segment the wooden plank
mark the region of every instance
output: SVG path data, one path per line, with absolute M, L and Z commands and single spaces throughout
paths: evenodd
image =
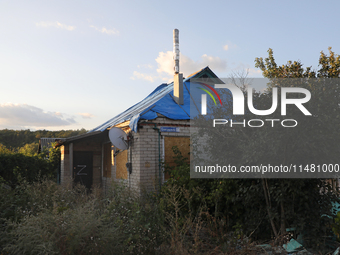
M 172 148 L 173 146 L 177 146 L 179 150 L 184 158 L 188 158 L 188 162 L 189 162 L 190 144 L 190 138 L 188 137 L 181 137 L 168 136 L 164 137 L 164 158 L 165 164 L 167 164 L 170 166 L 176 166 L 175 159 L 174 160 L 175 155 Z M 165 173 L 164 179 L 166 180 L 170 177 L 168 173 Z
M 112 160 L 111 147 L 111 143 L 107 143 L 105 144 L 104 145 L 104 154 L 103 165 L 104 163 L 103 170 L 103 176 L 109 178 L 111 178 L 111 164 Z
M 116 178 L 119 179 L 127 179 L 128 177 L 128 175 L 126 165 L 128 157 L 128 151 L 126 150 L 118 153 L 115 158 L 116 162 Z

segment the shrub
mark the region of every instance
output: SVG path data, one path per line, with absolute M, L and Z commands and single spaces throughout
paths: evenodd
M 155 252 L 155 247 L 159 247 L 163 239 L 163 220 L 158 205 L 145 198 L 142 200 L 138 197 L 130 195 L 127 188 L 121 185 L 114 185 L 109 193 L 104 196 L 99 190 L 94 190 L 89 194 L 83 186 L 77 186 L 72 189 L 68 190 L 50 181 L 47 180 L 31 184 L 25 182 L 21 187 L 25 195 L 25 201 L 15 207 L 20 213 L 20 219 L 7 216 L 7 220 L 2 222 L 2 226 L 0 234 L 1 245 L 4 252 L 11 254 L 124 254 L 128 253 L 137 254 L 149 254 Z
M 314 248 L 319 250 L 326 249 L 325 243 L 329 241 L 329 237 L 331 234 L 331 218 L 322 218 L 322 215 L 330 215 L 333 202 L 339 201 L 338 192 L 333 192 L 327 181 L 323 179 L 273 179 L 265 180 L 268 197 L 268 205 L 266 204 L 263 180 L 259 179 L 190 179 L 190 172 L 189 165 L 178 149 L 174 147 L 175 158 L 177 165 L 174 167 L 166 167 L 171 177 L 163 188 L 165 191 L 177 186 L 182 187 L 191 194 L 189 202 L 184 196 L 177 197 L 181 205 L 185 204 L 190 205 L 190 209 L 185 205 L 181 210 L 181 217 L 185 218 L 187 213 L 196 214 L 200 212 L 201 204 L 205 205 L 207 217 L 203 218 L 206 223 L 211 222 L 210 217 L 215 221 L 226 223 L 226 229 L 241 233 L 241 236 L 251 236 L 255 241 L 274 238 L 273 231 L 270 222 L 271 219 L 277 230 L 281 231 L 280 235 L 284 235 L 286 228 L 294 227 L 298 233 L 303 233 L 305 238 L 305 246 Z M 196 187 L 200 187 L 200 192 L 195 192 Z M 217 242 L 224 242 L 226 239 L 222 238 Z M 268 209 L 271 214 L 269 216 Z

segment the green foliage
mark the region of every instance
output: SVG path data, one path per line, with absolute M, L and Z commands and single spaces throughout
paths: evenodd
M 161 204 L 164 211 L 165 220 L 171 240 L 170 247 L 171 254 L 190 254 L 190 252 L 196 254 L 198 247 L 200 251 L 204 250 L 204 243 L 205 241 L 212 245 L 219 246 L 223 252 L 229 252 L 236 255 L 235 246 L 239 247 L 250 240 L 245 235 L 254 235 L 255 230 L 261 239 L 270 238 L 270 230 L 264 223 L 259 229 L 259 223 L 262 223 L 265 216 L 264 200 L 261 185 L 256 185 L 256 180 L 206 179 L 190 179 L 190 173 L 187 158 L 183 156 L 175 145 L 172 149 L 174 150 L 176 166 L 172 167 L 167 166 L 165 161 L 166 169 L 171 178 L 164 184 L 160 195 L 161 199 Z M 189 243 L 194 244 L 188 251 Z M 204 233 L 204 242 L 202 239 L 202 233 Z M 249 197 L 247 194 L 253 194 Z M 256 208 L 255 212 L 252 208 Z
M 23 180 L 29 182 L 33 182 L 41 178 L 51 178 L 56 179 L 57 174 L 60 166 L 60 148 L 52 148 L 48 151 L 45 151 L 39 154 L 31 153 L 32 151 L 27 150 L 20 153 L 16 153 L 7 149 L 1 150 L 0 146 L 0 177 L 13 187 L 18 184 Z
M 31 143 L 29 144 L 25 144 L 24 146 L 17 149 L 17 152 L 27 156 L 34 156 L 38 154 L 38 152 L 39 144 L 37 143 Z
M 334 222 L 332 226 L 333 233 L 334 233 L 339 241 L 340 237 L 340 212 L 338 212 L 334 220 Z
M 87 132 L 85 129 L 75 130 L 65 130 L 57 131 L 39 130 L 35 131 L 25 130 L 11 130 L 5 129 L 0 131 L 0 144 L 2 144 L 6 147 L 10 149 L 17 149 L 23 147 L 27 144 L 38 144 L 40 138 L 44 137 L 47 138 L 65 138 L 83 134 Z M 31 148 L 34 145 L 30 145 Z
M 121 185 L 116 185 L 105 195 L 99 190 L 93 190 L 90 195 L 83 186 L 77 186 L 69 190 L 50 181 L 44 181 L 31 184 L 23 182 L 20 186 L 21 191 L 17 193 L 13 190 L 7 192 L 7 204 L 22 197 L 21 202 L 17 201 L 15 205 L 17 213 L 20 217 L 20 221 L 3 213 L 0 216 L 8 219 L 0 225 L 0 251 L 11 254 L 142 254 L 150 254 L 155 253 L 155 249 L 164 241 L 163 222 L 162 214 L 157 205 L 146 198 L 142 199 L 138 197 L 131 195 L 129 189 Z
M 158 199 L 147 196 L 140 197 L 122 184 L 113 184 L 110 190 L 106 190 L 105 195 L 101 189 L 93 189 L 90 194 L 84 186 L 76 186 L 71 189 L 58 185 L 54 182 L 47 180 L 40 180 L 39 182 L 29 183 L 24 181 L 12 189 L 5 185 L 0 185 L 0 192 L 5 195 L 0 197 L 0 254 L 181 254 L 211 254 L 212 247 L 217 252 L 235 251 L 235 246 L 241 244 L 239 238 L 242 234 L 240 227 L 236 229 L 235 235 L 228 234 L 225 220 L 217 219 L 207 212 L 204 202 L 195 213 L 191 208 L 192 197 L 200 193 L 199 189 L 190 192 L 184 188 L 175 185 L 169 186 L 163 191 L 163 195 Z
M 286 118 L 298 119 L 299 126 L 288 131 L 279 126 L 275 129 L 270 126 L 259 129 L 249 128 L 219 129 L 209 132 L 205 150 L 215 150 L 209 153 L 212 162 L 223 162 L 235 166 L 268 164 L 275 165 L 300 164 L 337 163 L 338 154 L 340 150 L 339 121 L 339 86 L 336 82 L 320 83 L 320 78 L 339 77 L 340 64 L 339 57 L 330 50 L 329 57 L 322 53 L 319 62 L 321 68 L 317 71 L 312 71 L 311 67 L 305 69 L 299 61 L 289 61 L 286 65 L 278 66 L 274 60 L 273 51 L 269 49 L 269 56 L 264 60 L 260 58 L 256 59 L 256 66 L 262 69 L 264 77 L 271 79 L 267 88 L 294 86 L 306 88 L 311 91 L 313 100 L 305 106 L 314 114 L 309 118 L 302 118 L 299 109 L 289 109 L 289 114 Z M 182 159 L 182 163 L 170 170 L 172 178 L 167 182 L 166 186 L 178 185 L 187 188 L 192 194 L 195 187 L 200 187 L 201 193 L 191 197 L 191 207 L 193 211 L 203 202 L 207 207 L 208 212 L 218 219 L 226 219 L 227 225 L 241 233 L 256 239 L 279 237 L 285 233 L 287 227 L 295 227 L 299 233 L 304 234 L 307 247 L 314 247 L 320 250 L 324 249 L 327 237 L 331 236 L 331 218 L 320 217 L 325 214 L 331 216 L 332 202 L 339 200 L 337 193 L 329 186 L 327 181 L 322 179 L 190 179 L 189 168 L 182 156 L 177 152 L 178 159 Z M 255 108 L 260 109 L 269 109 L 272 103 L 272 97 L 268 90 L 263 93 L 256 92 L 253 96 Z M 211 107 L 214 118 L 226 118 L 231 107 L 227 99 L 223 107 Z M 283 119 L 278 111 L 265 118 L 272 119 Z M 276 78 L 301 78 L 297 81 L 287 79 L 282 83 Z M 254 119 L 253 114 L 247 113 L 241 119 Z M 226 98 L 230 96 L 227 91 L 219 93 L 221 97 Z M 232 120 L 239 121 L 234 115 Z M 181 197 L 182 203 L 186 200 Z
M 12 152 L 12 151 L 2 144 L 0 142 L 0 154 L 11 154 Z
M 13 188 L 7 184 L 5 180 L 3 180 L 0 176 L 0 190 L 1 194 L 0 199 L 0 225 L 2 226 L 5 219 L 7 219 L 11 221 L 17 221 L 23 217 L 23 212 L 20 208 L 24 207 L 27 202 L 27 194 L 25 189 L 24 186 L 22 186 L 18 185 Z
M 208 215 L 214 215 L 214 221 L 224 222 L 227 229 L 237 235 L 238 239 L 242 236 L 250 236 L 256 240 L 260 240 L 273 238 L 272 231 L 269 221 L 261 179 L 218 179 L 214 180 L 204 179 L 190 179 L 187 161 L 177 148 L 173 148 L 177 158 L 177 166 L 167 169 L 172 176 L 163 187 L 162 194 L 167 201 L 175 201 L 167 205 L 165 212 L 171 211 L 173 220 L 177 224 L 174 228 L 180 232 L 187 228 L 183 227 L 188 223 L 185 219 L 194 215 L 199 215 L 202 211 L 202 206 Z M 270 195 L 270 210 L 272 214 L 274 223 L 280 230 L 281 214 L 281 202 L 285 211 L 285 223 L 287 227 L 295 227 L 298 233 L 304 233 L 306 238 L 305 246 L 322 248 L 327 237 L 332 236 L 331 227 L 332 219 L 320 216 L 325 214 L 330 215 L 332 208 L 332 201 L 338 200 L 334 193 L 330 192 L 330 188 L 326 180 L 316 179 L 295 179 L 291 180 L 279 179 L 269 179 L 266 184 Z M 219 234 L 219 244 L 225 236 Z M 209 222 L 209 217 L 204 217 L 205 223 Z M 170 200 L 168 194 L 172 195 Z
M 211 254 L 211 249 L 217 253 L 238 254 L 256 254 L 247 249 L 248 240 L 245 236 L 246 225 L 238 223 L 231 228 L 227 226 L 226 218 L 221 216 L 215 217 L 209 213 L 202 196 L 201 206 L 194 211 L 192 205 L 193 197 L 203 194 L 201 188 L 197 188 L 189 192 L 186 188 L 174 184 L 165 186 L 160 200 L 151 199 L 147 196 L 141 197 L 136 196 L 124 185 L 116 184 L 103 194 L 102 190 L 94 189 L 89 194 L 84 186 L 77 186 L 72 189 L 68 189 L 48 180 L 32 183 L 24 182 L 12 189 L 5 185 L 0 185 L 0 192 L 5 196 L 0 196 L 0 253 L 7 254 L 149 254 Z M 248 216 L 254 214 L 255 210 L 248 210 Z M 236 250 L 241 248 L 246 250 Z
M 163 242 L 165 237 L 164 228 L 164 216 L 158 203 L 147 196 L 140 197 L 136 194 L 132 194 L 130 190 L 125 186 L 114 183 L 106 198 L 109 203 L 104 212 L 103 218 L 106 224 L 118 226 L 120 230 L 118 235 L 122 235 L 121 253 L 127 253 L 140 254 L 144 253 L 149 254 L 155 252 L 155 247 L 157 247 Z
M 42 177 L 46 177 L 53 178 L 56 174 L 56 170 L 53 164 L 50 164 L 50 162 L 42 157 L 42 155 L 31 156 L 27 156 L 23 154 L 17 153 L 13 153 L 11 154 L 0 154 L 0 176 L 10 184 L 13 186 L 20 182 L 24 179 L 29 182 L 32 182 Z
M 240 203 L 239 186 L 238 180 L 224 179 L 190 179 L 190 165 L 189 165 L 186 157 L 184 157 L 176 146 L 172 148 L 175 155 L 174 159 L 177 166 L 173 167 L 166 166 L 166 170 L 169 174 L 171 178 L 167 181 L 163 187 L 163 192 L 167 193 L 168 189 L 173 189 L 173 187 L 181 187 L 189 192 L 190 196 L 189 200 L 183 196 L 181 199 L 183 203 L 187 203 L 191 210 L 182 210 L 183 213 L 188 212 L 195 214 L 199 213 L 203 205 L 206 206 L 207 212 L 217 218 L 222 218 L 226 219 L 227 227 L 231 227 L 235 224 L 243 222 L 244 208 Z
M 26 179 L 29 183 L 35 180 L 41 176 L 50 176 L 51 174 L 50 170 L 48 166 L 48 161 L 47 161 L 39 156 L 28 156 L 21 154 L 16 154 L 0 154 L 0 176 L 8 182 L 14 185 L 19 182 L 23 179 Z
M 86 132 L 85 128 L 80 130 L 54 131 L 41 130 L 37 131 L 23 130 L 19 131 L 4 129 L 6 130 L 0 130 L 0 177 L 7 181 L 10 185 L 14 186 L 24 179 L 29 182 L 32 182 L 41 178 L 46 177 L 55 179 L 57 178 L 60 166 L 60 148 L 52 148 L 47 151 L 45 149 L 38 155 L 38 142 L 40 137 L 56 137 L 61 138 L 79 135 Z
M 269 78 L 268 88 L 277 87 L 290 87 L 294 86 L 308 89 L 312 95 L 312 100 L 305 106 L 312 112 L 313 116 L 302 118 L 298 109 L 290 108 L 288 118 L 298 120 L 298 126 L 288 132 L 283 128 L 264 127 L 258 130 L 245 129 L 241 130 L 235 130 L 237 138 L 241 132 L 247 134 L 236 144 L 243 156 L 237 158 L 238 164 L 251 165 L 270 164 L 274 165 L 287 164 L 305 165 L 310 164 L 337 163 L 340 140 L 338 129 L 339 123 L 339 83 L 326 78 L 338 78 L 340 70 L 340 58 L 329 49 L 329 57 L 322 52 L 319 59 L 319 70 L 311 72 L 311 67 L 304 69 L 300 61 L 288 61 L 286 65 L 278 66 L 275 61 L 272 49 L 268 50 L 269 57 L 264 59 L 256 57 L 255 66 L 261 69 L 264 77 Z M 332 189 L 325 180 L 317 179 L 271 179 L 265 181 L 264 189 L 270 198 L 266 205 L 269 207 L 268 218 L 279 231 L 284 232 L 285 226 L 294 226 L 300 231 L 306 233 L 309 239 L 308 245 L 321 247 L 324 242 L 322 237 L 330 235 L 330 219 L 322 219 L 321 215 L 325 214 L 329 215 L 332 207 L 332 201 L 338 200 Z M 268 109 L 272 101 L 271 94 L 267 92 L 258 94 L 253 98 L 258 109 Z M 280 114 L 277 112 L 265 118 L 272 119 L 280 119 Z M 281 80 L 277 78 L 301 78 Z M 224 149 L 232 148 L 225 145 Z M 255 118 L 249 114 L 248 118 Z
M 255 59 L 255 67 L 260 68 L 264 77 L 269 78 L 310 78 L 314 77 L 335 78 L 340 78 L 340 56 L 336 54 L 332 51 L 332 47 L 328 47 L 329 55 L 328 57 L 322 50 L 319 58 L 319 69 L 316 71 L 312 71 L 311 67 L 303 68 L 303 64 L 299 61 L 288 61 L 287 64 L 279 66 L 276 64 L 272 49 L 268 49 L 268 57 L 264 59 L 261 57 Z
M 273 50 L 269 48 L 268 53 L 268 57 L 263 60 L 263 58 L 262 57 L 258 58 L 255 59 L 255 67 L 260 68 L 264 77 L 269 78 L 298 78 L 311 77 L 315 77 L 316 75 L 315 71 L 311 71 L 311 67 L 307 67 L 306 69 L 303 68 L 303 64 L 299 61 L 288 61 L 287 64 L 279 66 L 276 63 L 273 54 Z

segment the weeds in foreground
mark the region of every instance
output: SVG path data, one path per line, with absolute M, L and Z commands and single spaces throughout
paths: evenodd
M 5 190 L 4 186 L 0 186 L 2 193 L 6 192 L 6 198 L 2 197 L 3 202 L 8 205 L 12 203 L 11 209 L 16 211 L 12 214 L 1 214 L 0 239 L 0 253 L 7 254 L 228 254 L 237 254 L 236 246 L 232 235 L 227 236 L 226 224 L 223 220 L 212 217 L 207 211 L 204 202 L 197 208 L 193 209 L 191 203 L 192 197 L 202 191 L 198 189 L 190 193 L 182 187 L 174 185 L 163 190 L 162 195 L 156 199 L 151 199 L 147 196 L 142 197 L 136 196 L 126 187 L 120 184 L 113 184 L 104 196 L 100 189 L 93 189 L 90 194 L 83 186 L 77 186 L 72 189 L 67 189 L 47 180 L 31 184 L 23 182 L 16 190 Z
M 159 246 L 163 235 L 162 224 L 160 214 L 156 204 L 142 204 L 140 198 L 129 195 L 125 186 L 113 186 L 105 197 L 99 190 L 94 190 L 89 194 L 84 187 L 80 186 L 68 190 L 49 181 L 31 184 L 23 183 L 19 195 L 25 197 L 23 202 L 15 204 L 13 209 L 20 212 L 15 214 L 19 217 L 3 219 L 1 228 L 0 237 L 1 242 L 0 251 L 6 254 L 69 254 L 147 254 L 154 253 L 155 247 Z M 16 196 L 14 192 L 10 194 Z

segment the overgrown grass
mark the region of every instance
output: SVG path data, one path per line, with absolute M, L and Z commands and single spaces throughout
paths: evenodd
M 126 186 L 114 183 L 104 195 L 101 189 L 93 189 L 90 194 L 83 186 L 77 186 L 72 189 L 67 189 L 51 181 L 45 180 L 31 184 L 24 182 L 14 190 L 1 184 L 1 208 L 0 254 L 240 254 L 238 247 L 247 245 L 247 242 L 242 241 L 242 237 L 230 234 L 223 219 L 217 219 L 211 216 L 207 211 L 204 203 L 193 211 L 191 207 L 192 196 L 199 192 L 190 193 L 182 187 L 173 185 L 164 189 L 161 196 L 135 196 Z
M 3 214 L 8 220 L 3 219 L 0 238 L 3 252 L 11 254 L 99 254 L 152 253 L 156 247 L 160 245 L 163 235 L 160 214 L 156 205 L 150 203 L 142 204 L 140 199 L 129 195 L 124 186 L 114 186 L 105 197 L 99 189 L 95 189 L 89 194 L 83 186 L 78 186 L 73 189 L 68 190 L 50 181 L 44 181 L 32 184 L 22 183 L 19 192 L 14 190 L 7 190 L 7 206 L 13 202 L 10 209 L 14 210 L 13 215 Z M 20 195 L 21 201 L 12 198 Z

